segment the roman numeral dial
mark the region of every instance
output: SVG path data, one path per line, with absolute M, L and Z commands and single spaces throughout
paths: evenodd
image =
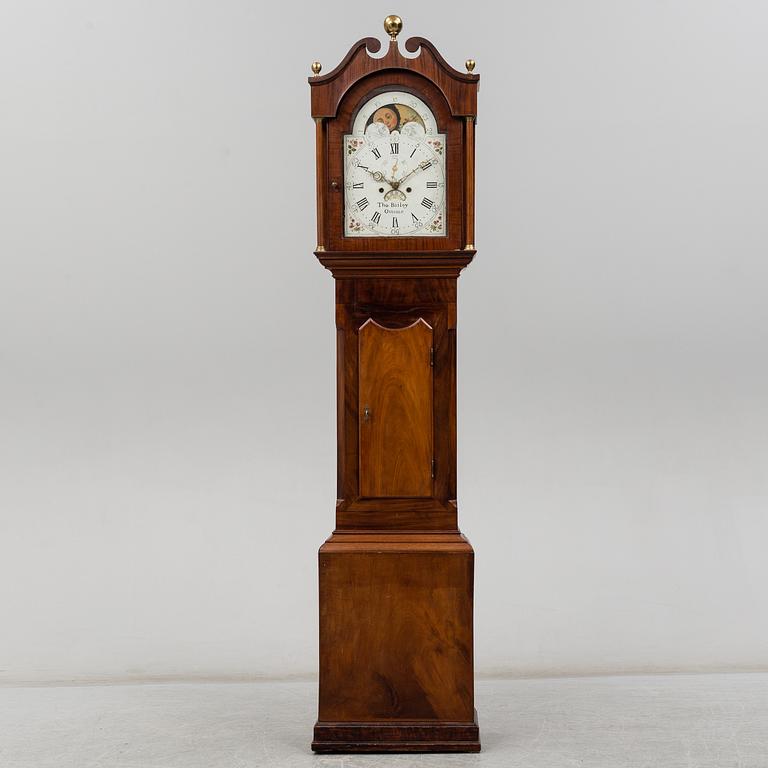
M 445 207 L 446 203 L 445 135 L 436 132 L 434 121 L 426 111 L 422 117 L 417 108 L 424 110 L 421 102 L 399 107 L 397 101 L 388 102 L 387 97 L 403 99 L 407 94 L 380 94 L 363 106 L 355 124 L 355 132 L 345 136 L 343 145 L 345 210 L 344 237 L 443 237 L 447 236 Z M 400 115 L 399 125 L 395 119 L 395 111 Z

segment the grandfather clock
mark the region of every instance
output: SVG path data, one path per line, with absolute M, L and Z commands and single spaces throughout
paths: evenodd
M 374 57 L 382 45 L 374 37 L 359 40 L 335 69 L 322 76 L 319 62 L 312 64 L 311 111 L 316 124 L 317 202 L 317 258 L 335 277 L 337 346 L 337 493 L 335 530 L 319 550 L 320 644 L 319 715 L 311 748 L 318 752 L 472 752 L 481 749 L 473 693 L 473 548 L 458 529 L 456 494 L 456 298 L 458 274 L 474 257 L 474 138 L 478 81 L 471 59 L 464 74 L 450 67 L 430 42 L 417 36 L 406 41 L 407 57 L 398 48 L 401 18 L 389 15 L 384 24 L 390 40 L 386 55 Z

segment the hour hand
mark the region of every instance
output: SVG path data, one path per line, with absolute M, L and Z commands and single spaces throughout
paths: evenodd
M 373 179 L 377 182 L 385 182 L 391 186 L 392 184 L 381 171 L 367 171 L 372 175 Z

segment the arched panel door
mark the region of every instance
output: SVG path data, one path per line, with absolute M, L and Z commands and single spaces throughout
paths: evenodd
M 358 331 L 359 354 L 360 496 L 369 498 L 396 497 L 432 497 L 433 490 L 433 328 L 421 318 L 408 327 L 395 329 L 384 327 L 369 318 Z

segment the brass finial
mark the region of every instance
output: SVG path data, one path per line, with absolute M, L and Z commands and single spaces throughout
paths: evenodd
M 476 64 L 475 60 L 473 59 L 467 59 L 465 63 L 466 68 L 468 72 L 468 73 L 472 73 L 475 68 Z
M 388 15 L 384 21 L 384 28 L 392 41 L 395 41 L 402 28 L 403 24 L 402 19 L 396 15 Z
M 313 72 L 316 77 L 320 72 L 322 68 L 321 62 L 317 61 L 313 61 L 311 65 L 312 72 Z

